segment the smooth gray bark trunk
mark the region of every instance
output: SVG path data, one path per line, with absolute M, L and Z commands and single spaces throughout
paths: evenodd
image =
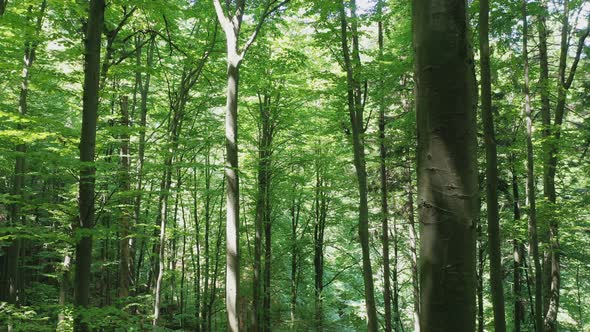
M 471 52 L 468 40 L 466 2 L 462 0 L 413 0 L 413 41 L 415 53 L 415 93 L 418 135 L 417 157 L 418 161 L 418 206 L 421 227 L 420 231 L 421 247 L 420 253 L 421 329 L 425 331 L 442 331 L 471 332 L 475 330 L 475 319 L 476 307 L 475 234 L 479 208 L 476 142 L 476 93 Z

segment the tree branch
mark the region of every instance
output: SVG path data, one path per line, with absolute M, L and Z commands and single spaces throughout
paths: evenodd
M 587 27 L 580 37 L 579 39 L 578 46 L 576 50 L 575 58 L 566 81 L 563 86 L 567 89 L 569 89 L 573 82 L 574 76 L 580 59 L 581 53 L 583 49 L 585 44 L 585 40 L 590 33 L 590 14 L 587 19 L 588 23 Z
M 254 31 L 250 37 L 245 44 L 240 56 L 242 60 L 248 50 L 254 42 L 263 25 L 265 21 L 271 14 L 290 1 L 291 0 L 285 0 L 281 1 L 277 4 L 278 0 L 273 0 L 268 3 Z
M 219 0 L 213 0 L 213 2 L 219 22 L 226 35 L 231 32 L 229 30 L 231 23 L 227 16 L 226 16 L 220 3 Z

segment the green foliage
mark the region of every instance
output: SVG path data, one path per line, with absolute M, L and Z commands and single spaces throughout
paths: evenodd
M 39 32 L 34 28 L 41 1 L 13 0 L 0 18 L 0 219 L 0 265 L 5 263 L 11 244 L 20 244 L 18 305 L 0 299 L 0 324 L 11 322 L 14 331 L 73 331 L 73 315 L 79 315 L 95 329 L 110 331 L 140 331 L 151 328 L 154 309 L 154 281 L 160 220 L 166 222 L 164 271 L 160 331 L 193 331 L 206 322 L 212 330 L 225 330 L 225 155 L 224 114 L 226 71 L 224 38 L 211 1 L 151 1 L 129 0 L 107 2 L 101 59 L 106 73 L 101 82 L 96 154 L 96 226 L 90 230 L 78 228 L 79 140 L 81 125 L 84 31 L 88 2 L 67 0 L 49 1 Z M 360 331 L 366 328 L 358 229 L 356 177 L 352 161 L 350 123 L 346 107 L 347 86 L 342 57 L 339 13 L 340 1 L 291 1 L 267 18 L 241 67 L 239 103 L 239 147 L 242 304 L 247 323 L 252 306 L 255 227 L 263 117 L 260 108 L 268 106 L 270 121 L 275 127 L 270 162 L 271 283 L 271 323 L 274 330 L 308 331 L 315 328 L 314 235 L 318 192 L 327 196 L 322 303 L 324 330 Z M 359 1 L 360 80 L 366 84 L 365 121 L 371 245 L 378 309 L 383 312 L 383 279 L 381 250 L 378 113 L 381 101 L 385 106 L 387 159 L 391 244 L 397 247 L 397 273 L 400 321 L 405 331 L 413 328 L 413 303 L 409 223 L 408 188 L 415 188 L 415 129 L 411 3 L 397 0 L 381 1 L 383 12 L 379 14 L 376 1 Z M 540 114 L 534 120 L 534 154 L 540 234 L 547 234 L 549 217 L 558 219 L 562 264 L 560 330 L 580 330 L 589 325 L 590 242 L 590 115 L 590 52 L 585 46 L 567 101 L 567 110 L 561 138 L 542 138 Z M 522 78 L 523 74 L 520 2 L 503 0 L 491 3 L 492 92 L 498 150 L 502 251 L 509 325 L 513 313 L 513 240 L 528 242 Z M 90 308 L 73 308 L 76 259 L 72 255 L 80 237 L 90 235 L 94 238 Z M 544 143 L 558 143 L 557 204 L 550 204 L 543 196 L 543 147 Z M 548 16 L 550 66 L 558 63 L 561 9 L 551 5 Z M 132 273 L 128 296 L 118 296 L 122 239 L 130 240 Z M 262 16 L 267 1 L 247 1 L 242 36 L 249 36 Z M 534 114 L 540 110 L 538 49 L 530 50 Z M 573 46 L 583 28 L 580 24 L 587 10 L 581 1 L 571 1 L 570 20 L 578 22 L 569 34 Z M 486 330 L 493 326 L 487 265 L 484 272 L 484 307 Z M 25 160 L 23 191 L 15 194 L 15 165 L 21 157 Z M 529 7 L 533 41 L 537 38 L 536 18 L 544 11 L 535 1 Z M 557 73 L 552 66 L 549 83 L 552 110 L 556 105 Z M 479 2 L 470 2 L 470 25 L 475 38 Z M 128 97 L 129 126 L 121 121 L 121 98 Z M 28 68 L 22 57 L 34 43 L 37 47 L 34 62 Z M 377 21 L 384 25 L 384 50 L 380 53 L 377 40 Z M 23 86 L 27 86 L 26 112 L 18 111 Z M 479 139 L 480 170 L 485 166 L 483 139 Z M 528 295 L 523 330 L 531 326 Z M 125 136 L 129 136 L 129 155 L 121 155 Z M 521 207 L 521 217 L 515 220 L 514 203 Z M 542 238 L 541 249 L 549 251 L 547 238 Z M 566 64 L 570 65 L 575 47 L 571 46 Z M 291 319 L 292 290 L 297 293 Z M 121 164 L 129 156 L 129 173 Z M 130 189 L 123 189 L 124 179 L 128 176 Z M 293 234 L 294 211 L 299 219 Z M 291 275 L 294 256 L 297 272 Z

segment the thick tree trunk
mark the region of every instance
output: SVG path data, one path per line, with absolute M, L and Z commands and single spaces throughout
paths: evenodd
M 239 190 L 238 163 L 238 151 L 237 132 L 238 128 L 237 115 L 238 105 L 239 67 L 240 63 L 229 60 L 227 70 L 227 106 L 225 122 L 226 146 L 226 161 L 225 174 L 227 189 L 226 206 L 227 212 L 226 219 L 226 307 L 228 318 L 229 331 L 239 331 L 239 323 L 240 309 L 238 304 L 240 275 L 239 266 Z
M 461 0 L 413 0 L 413 13 L 417 123 L 418 133 L 418 203 L 421 227 L 420 275 L 421 305 L 421 329 L 425 331 L 474 331 L 476 306 L 475 299 L 476 284 L 475 257 L 476 226 L 479 206 L 476 142 L 476 103 L 473 61 L 468 41 L 466 2 Z
M 503 283 L 502 258 L 498 203 L 498 182 L 497 153 L 494 126 L 494 119 L 492 110 L 491 87 L 490 60 L 489 35 L 489 0 L 480 0 L 479 21 L 480 54 L 481 74 L 481 106 L 485 140 L 486 158 L 486 190 L 487 224 L 490 265 L 490 280 L 495 332 L 506 332 L 506 326 Z
M 529 206 L 529 219 L 528 223 L 529 243 L 532 254 L 531 258 L 534 262 L 535 288 L 535 328 L 537 332 L 542 331 L 543 327 L 542 292 L 542 273 L 539 254 L 537 228 L 536 211 L 536 203 L 534 173 L 534 161 L 532 137 L 532 120 L 530 100 L 529 73 L 528 46 L 527 0 L 522 0 L 523 34 L 524 83 L 526 132 L 527 138 L 527 195 Z
M 95 221 L 94 196 L 95 192 L 95 170 L 94 161 L 96 141 L 96 128 L 98 112 L 101 35 L 103 25 L 105 4 L 103 0 L 91 0 L 89 4 L 89 10 L 85 42 L 85 55 L 82 124 L 80 147 L 80 163 L 79 206 L 79 227 L 82 234 L 76 246 L 75 295 L 75 303 L 74 330 L 82 332 L 89 330 L 87 322 L 83 320 L 82 311 L 89 306 L 89 294 L 91 271 L 92 247 L 92 236 L 90 232 L 94 225 Z

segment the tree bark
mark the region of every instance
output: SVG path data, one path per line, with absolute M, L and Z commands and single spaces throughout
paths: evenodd
M 461 0 L 413 0 L 413 21 L 415 60 L 415 90 L 418 136 L 418 204 L 421 227 L 420 275 L 421 305 L 421 329 L 425 331 L 475 331 L 475 300 L 476 283 L 475 258 L 476 227 L 479 205 L 476 143 L 476 103 L 473 61 L 468 40 L 466 2 Z
M 494 318 L 495 332 L 506 332 L 506 326 L 503 283 L 501 240 L 498 205 L 498 181 L 497 154 L 494 125 L 494 119 L 492 109 L 490 61 L 489 32 L 489 0 L 480 0 L 479 21 L 480 54 L 481 76 L 481 108 L 485 139 L 486 159 L 486 195 L 488 238 L 490 265 L 490 279 Z
M 532 120 L 530 100 L 529 73 L 528 43 L 527 5 L 526 0 L 522 0 L 523 34 L 524 83 L 525 105 L 524 105 L 526 125 L 527 147 L 527 195 L 529 206 L 529 219 L 528 223 L 529 243 L 531 250 L 534 263 L 535 286 L 535 329 L 537 332 L 542 331 L 543 327 L 542 292 L 542 273 L 539 256 L 537 228 L 536 211 L 536 203 L 534 173 L 534 160 L 532 138 Z
M 86 25 L 85 46 L 85 55 L 82 122 L 82 126 L 80 146 L 80 173 L 79 196 L 79 232 L 80 238 L 77 243 L 76 248 L 75 293 L 75 301 L 74 330 L 82 332 L 89 331 L 88 323 L 83 318 L 82 311 L 89 306 L 89 292 L 91 272 L 92 246 L 92 231 L 95 221 L 94 196 L 95 192 L 95 177 L 96 169 L 94 163 L 96 140 L 96 128 L 98 112 L 101 35 L 103 25 L 105 4 L 103 0 L 91 0 L 89 4 L 88 21 Z
M 228 323 L 230 331 L 239 331 L 239 323 L 240 309 L 238 305 L 240 273 L 239 275 L 239 189 L 238 164 L 238 144 L 237 139 L 238 121 L 237 123 L 239 68 L 239 62 L 234 62 L 229 60 L 227 70 L 227 107 L 225 123 L 226 137 L 226 160 L 225 175 L 227 183 L 227 190 L 226 209 L 227 209 L 226 234 L 226 308 L 228 315 Z

